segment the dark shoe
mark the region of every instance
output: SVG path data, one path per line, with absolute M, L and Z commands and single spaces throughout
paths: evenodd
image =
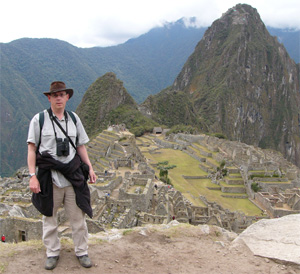
M 56 256 L 52 257 L 47 257 L 46 263 L 45 265 L 45 269 L 47 270 L 51 270 L 55 268 L 57 264 L 57 262 L 59 258 L 59 256 Z
M 80 264 L 82 264 L 80 265 L 86 268 L 88 268 L 92 267 L 92 263 L 89 257 L 87 256 L 89 255 L 85 255 L 81 256 L 77 256 L 78 259 Z

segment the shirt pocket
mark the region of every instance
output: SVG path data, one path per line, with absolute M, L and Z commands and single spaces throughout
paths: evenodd
M 53 150 L 56 146 L 56 142 L 55 135 L 53 131 L 54 130 L 49 130 L 45 129 L 45 131 L 43 128 L 42 133 L 41 140 L 43 147 L 47 148 L 48 149 Z
M 50 137 L 54 137 L 54 131 L 53 130 L 43 129 L 42 132 L 42 136 L 46 138 Z

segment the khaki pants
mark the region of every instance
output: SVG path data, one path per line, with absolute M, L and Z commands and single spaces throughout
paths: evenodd
M 85 213 L 77 206 L 75 198 L 75 194 L 74 190 L 72 186 L 63 188 L 59 188 L 53 183 L 53 216 L 49 217 L 43 216 L 43 241 L 47 251 L 46 250 L 47 257 L 58 256 L 60 252 L 60 241 L 58 237 L 57 222 L 57 212 L 60 207 L 63 204 L 72 229 L 72 236 L 75 248 L 75 252 L 76 256 L 82 256 L 87 254 L 88 246 L 88 231 L 85 218 Z

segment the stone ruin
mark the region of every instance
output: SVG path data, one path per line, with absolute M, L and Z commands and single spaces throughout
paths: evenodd
M 94 213 L 93 219 L 87 218 L 89 233 L 95 233 L 110 228 L 128 228 L 148 224 L 163 224 L 175 219 L 180 222 L 196 225 L 203 224 L 217 225 L 226 229 L 240 233 L 259 218 L 276 217 L 300 212 L 300 198 L 299 194 L 300 180 L 300 174 L 299 169 L 288 162 L 276 152 L 264 150 L 236 142 L 232 142 L 205 135 L 176 134 L 163 139 L 152 137 L 151 141 L 155 142 L 158 147 L 165 147 L 182 150 L 199 161 L 199 166 L 207 171 L 207 177 L 225 194 L 235 198 L 250 198 L 263 212 L 262 216 L 247 216 L 239 211 L 231 212 L 216 203 L 208 202 L 205 197 L 199 197 L 205 206 L 195 206 L 178 191 L 171 186 L 163 183 L 156 178 L 154 171 L 136 145 L 132 136 L 127 134 L 125 139 L 113 132 L 106 131 L 92 142 L 88 149 L 97 171 L 98 178 L 96 184 L 90 185 L 92 205 Z M 17 242 L 35 239 L 41 239 L 42 227 L 41 216 L 31 204 L 31 194 L 29 188 L 28 170 L 23 168 L 18 171 L 14 178 L 0 178 L 0 233 L 5 234 L 7 241 L 12 242 Z M 60 236 L 70 236 L 64 209 L 60 209 L 58 216 Z M 209 161 L 213 156 L 218 162 L 225 161 L 231 169 L 225 179 L 220 175 L 219 167 Z M 241 182 L 240 187 L 230 188 L 231 180 Z M 262 189 L 256 193 L 250 188 L 254 182 Z M 245 197 L 236 196 L 236 192 L 245 193 Z M 182 174 L 184 178 L 194 179 L 187 174 Z M 121 129 L 119 134 L 124 134 L 125 130 Z M 128 169 L 123 174 L 121 169 Z
M 273 194 L 269 192 L 259 192 L 255 194 L 255 200 L 257 200 L 264 208 L 270 212 L 273 217 L 280 217 L 291 214 L 295 214 L 300 213 L 300 190 L 299 188 L 295 188 L 293 189 L 289 189 L 284 192 L 276 194 Z

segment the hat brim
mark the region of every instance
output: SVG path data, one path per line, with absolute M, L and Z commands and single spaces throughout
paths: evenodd
M 46 96 L 50 95 L 54 93 L 62 91 L 66 91 L 69 95 L 69 100 L 73 95 L 73 89 L 59 89 L 61 90 L 57 90 L 50 92 L 49 91 L 47 92 L 42 93 Z

